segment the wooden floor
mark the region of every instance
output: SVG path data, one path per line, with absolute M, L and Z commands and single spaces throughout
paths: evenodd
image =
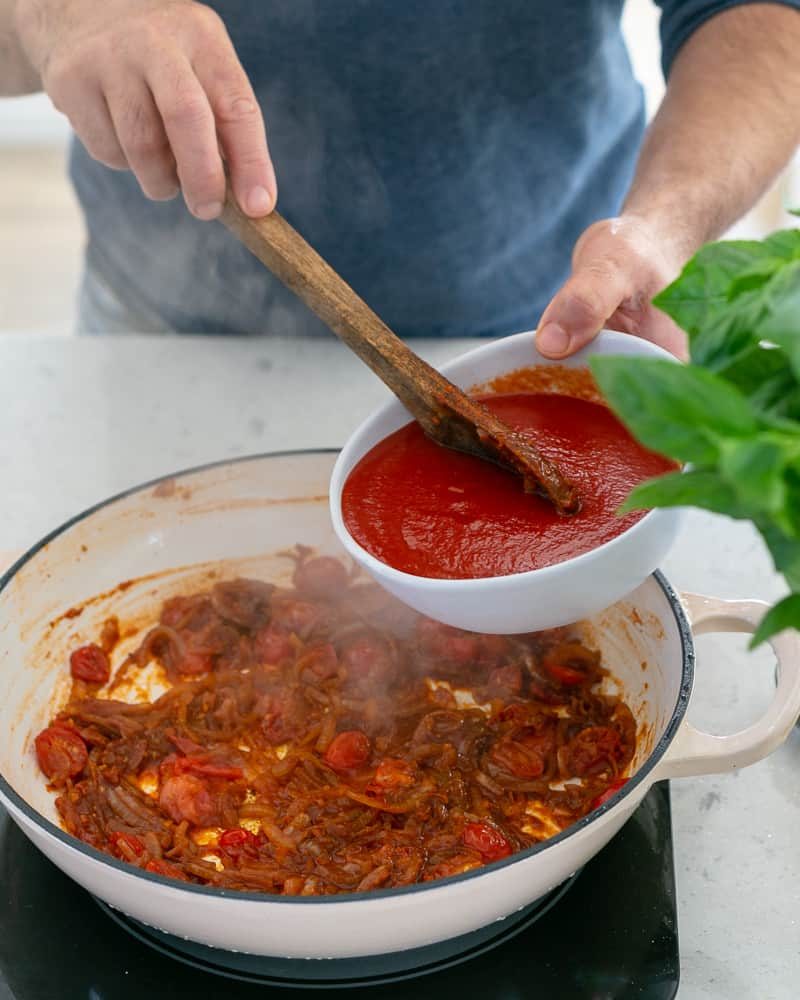
M 84 238 L 82 219 L 66 175 L 65 151 L 34 146 L 21 149 L 0 148 L 0 306 L 0 331 L 37 331 L 68 334 L 72 330 L 75 298 L 81 267 Z

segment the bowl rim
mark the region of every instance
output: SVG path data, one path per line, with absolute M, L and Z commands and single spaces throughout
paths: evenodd
M 319 897 L 299 897 L 186 883 L 147 871 L 119 860 L 69 834 L 39 812 L 16 790 L 0 770 L 0 800 L 9 803 L 31 823 L 63 846 L 93 862 L 108 866 L 123 874 L 191 895 L 284 905 L 321 905 L 330 906 L 399 897 L 446 888 L 460 882 L 467 882 L 530 858 L 582 831 L 591 823 L 611 810 L 632 791 L 643 784 L 665 754 L 685 716 L 691 694 L 695 664 L 695 652 L 691 625 L 677 593 L 660 571 L 656 570 L 652 576 L 666 598 L 677 627 L 681 646 L 681 681 L 677 700 L 665 729 L 652 751 L 634 775 L 602 805 L 552 837 L 508 857 L 460 874 L 397 888 L 372 890 Z M 310 448 L 268 452 L 209 462 L 157 477 L 117 493 L 81 511 L 44 536 L 13 563 L 0 577 L 0 596 L 5 591 L 20 570 L 35 557 L 47 544 L 106 507 L 151 489 L 164 481 L 223 467 L 287 457 L 333 455 L 337 453 L 337 448 Z
M 501 575 L 465 578 L 426 577 L 400 570 L 373 555 L 356 540 L 345 523 L 342 507 L 343 492 L 350 474 L 372 448 L 362 449 L 355 460 L 351 458 L 352 444 L 371 430 L 397 408 L 406 409 L 398 399 L 390 398 L 366 417 L 352 433 L 340 451 L 330 478 L 335 487 L 329 495 L 331 517 L 337 537 L 353 556 L 373 573 L 404 586 L 423 587 L 430 592 L 447 592 L 453 595 L 479 591 L 488 586 L 498 591 L 524 586 L 535 579 L 543 586 L 555 576 L 580 570 L 596 558 L 604 558 L 615 545 L 629 539 L 631 534 L 675 515 L 675 510 L 650 509 L 618 534 L 599 545 L 577 555 L 536 569 Z M 663 358 L 678 361 L 656 344 L 615 331 L 605 329 L 573 356 L 551 362 L 547 367 L 600 353 L 613 357 L 613 352 L 597 352 L 596 348 L 607 344 L 644 345 L 642 350 L 629 352 L 632 356 Z M 449 367 L 469 361 L 481 355 L 488 355 L 533 336 L 533 331 L 524 331 L 473 348 L 442 365 L 442 374 L 447 376 Z M 586 363 L 568 366 L 589 368 Z M 414 419 L 408 414 L 410 424 Z M 537 367 L 535 362 L 528 367 Z

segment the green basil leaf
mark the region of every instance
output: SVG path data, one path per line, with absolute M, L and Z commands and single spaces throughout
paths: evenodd
M 618 513 L 622 514 L 635 510 L 647 510 L 658 507 L 673 507 L 694 506 L 736 518 L 747 517 L 735 491 L 716 471 L 708 469 L 689 469 L 683 472 L 674 472 L 646 481 L 635 488 L 621 506 Z
M 721 475 L 734 490 L 742 502 L 752 510 L 779 515 L 786 503 L 786 489 L 783 476 L 786 468 L 795 456 L 788 439 L 764 433 L 745 439 L 727 438 L 721 441 L 719 467 Z
M 800 229 L 786 229 L 770 234 L 763 242 L 763 246 L 777 256 L 789 261 L 800 257 Z M 791 214 L 800 214 L 800 210 L 796 210 Z
M 757 329 L 759 336 L 777 344 L 786 351 L 795 375 L 800 379 L 800 259 L 784 267 L 763 289 L 765 315 Z
M 728 295 L 729 301 L 748 291 L 759 289 L 785 265 L 785 261 L 782 257 L 772 256 L 757 261 L 749 267 L 742 270 L 732 280 L 728 288 Z
M 727 437 L 743 437 L 758 432 L 760 426 L 745 397 L 721 378 L 699 367 L 683 365 L 660 359 L 596 356 L 590 360 L 591 369 L 606 399 L 636 437 L 648 447 L 678 460 L 703 465 L 713 464 L 719 458 L 719 439 Z
M 791 588 L 795 590 L 800 590 L 800 538 L 791 537 L 774 524 L 771 520 L 763 517 L 753 517 L 754 523 L 762 535 L 772 557 L 776 570 L 782 574 Z
M 759 241 L 725 241 L 704 246 L 687 264 L 678 278 L 653 299 L 653 303 L 668 315 L 683 329 L 692 336 L 699 334 L 710 322 L 729 307 L 729 292 L 731 284 L 738 274 L 765 258 L 773 256 Z
M 779 602 L 768 611 L 761 620 L 749 644 L 751 650 L 773 636 L 789 628 L 800 629 L 800 594 L 791 594 Z

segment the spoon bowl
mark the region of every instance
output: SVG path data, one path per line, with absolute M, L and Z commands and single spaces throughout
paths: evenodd
M 391 400 L 365 420 L 345 444 L 335 465 L 330 485 L 330 505 L 333 527 L 342 545 L 357 563 L 381 585 L 417 611 L 452 626 L 466 630 L 512 634 L 562 626 L 599 612 L 634 590 L 657 568 L 676 538 L 683 512 L 678 509 L 654 509 L 613 539 L 585 553 L 547 567 L 511 575 L 468 579 L 448 579 L 421 577 L 395 569 L 370 554 L 351 535 L 342 516 L 342 492 L 349 474 L 364 455 L 381 440 L 410 421 L 410 414 L 398 400 Z M 488 343 L 443 366 L 442 373 L 457 386 L 466 390 L 522 368 L 556 364 L 584 368 L 593 354 L 676 359 L 657 346 L 625 334 L 604 330 L 590 345 L 568 359 L 555 363 L 536 352 L 534 333 L 526 332 Z

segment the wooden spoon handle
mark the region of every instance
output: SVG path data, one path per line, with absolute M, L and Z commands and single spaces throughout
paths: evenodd
M 263 264 L 291 290 L 378 375 L 419 422 L 427 434 L 444 445 L 500 463 L 523 475 L 527 489 L 544 492 L 561 512 L 570 513 L 577 509 L 578 503 L 574 487 L 562 478 L 557 468 L 529 442 L 512 433 L 487 408 L 461 391 L 422 359 L 403 342 L 277 211 L 257 220 L 244 215 L 233 197 L 229 187 L 221 221 Z

